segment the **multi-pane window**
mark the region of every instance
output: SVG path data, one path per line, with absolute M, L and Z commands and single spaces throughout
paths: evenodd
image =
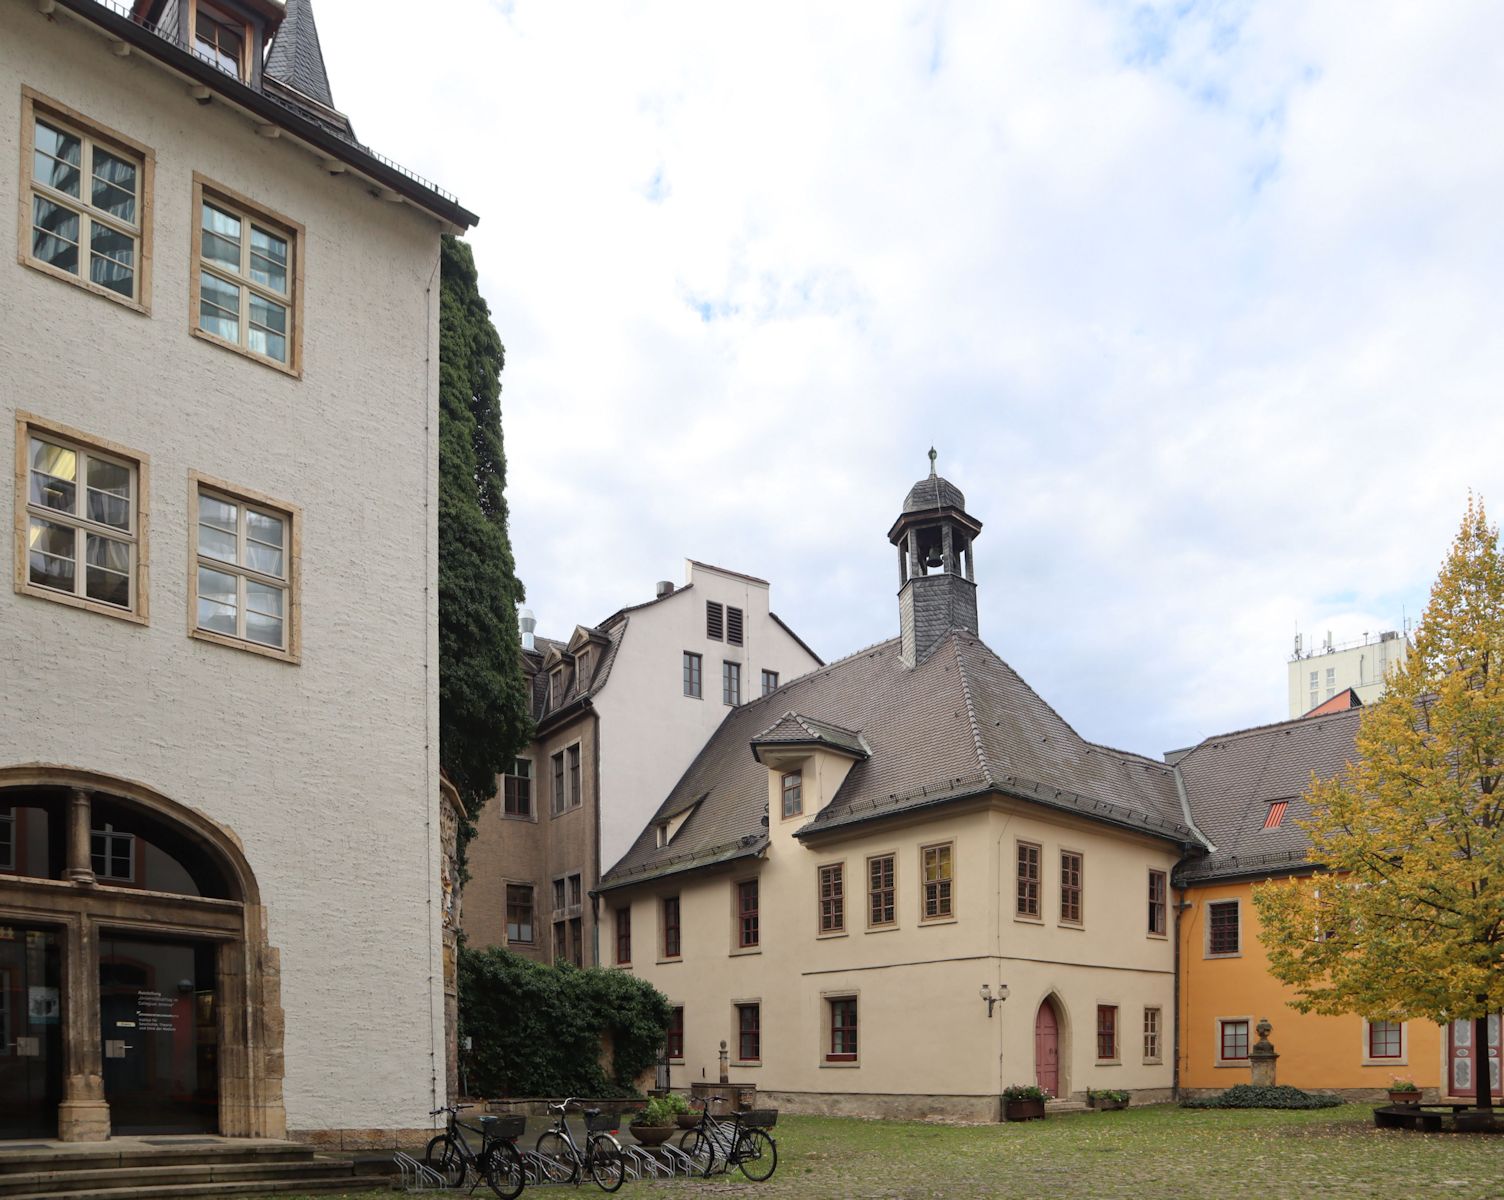
M 857 1000 L 854 996 L 829 999 L 830 1035 L 829 1050 L 826 1056 L 827 1061 L 856 1061 L 858 1044 L 858 1025 Z
M 1320 703 L 1318 679 L 1318 672 L 1313 670 L 1309 674 L 1309 707 L 1314 708 Z
M 683 655 L 683 691 L 685 696 L 698 698 L 702 696 L 702 655 L 685 651 Z
M 103 828 L 91 830 L 91 861 L 93 871 L 99 879 L 131 883 L 135 877 L 134 865 L 135 845 L 135 835 L 115 831 L 112 825 L 106 823 Z
M 684 1010 L 682 1006 L 673 1006 L 671 1010 L 671 1019 L 665 1037 L 665 1056 L 671 1060 L 682 1060 L 684 1056 Z
M 561 665 L 551 670 L 549 678 L 549 705 L 553 708 L 559 707 L 566 692 L 566 669 Z
M 1212 902 L 1208 906 L 1208 954 L 1213 955 L 1232 955 L 1240 953 L 1239 905 L 1237 901 Z
M 1219 1055 L 1221 1060 L 1226 1061 L 1246 1060 L 1249 1056 L 1249 1021 L 1245 1019 L 1219 1021 Z
M 568 904 L 573 907 L 579 907 L 582 903 L 582 876 L 578 873 L 567 876 Z
M 838 863 L 820 867 L 818 875 L 819 885 L 819 927 L 821 933 L 841 932 L 845 929 L 843 864 Z
M 1017 846 L 1017 882 L 1016 915 L 1029 918 L 1040 918 L 1041 870 L 1041 847 L 1036 844 L 1020 842 Z
M 738 1061 L 751 1062 L 760 1061 L 760 1003 L 737 1004 L 738 1042 Z
M 139 462 L 99 450 L 82 441 L 73 441 L 23 424 L 26 449 L 25 540 L 28 585 L 126 612 L 144 611 L 138 591 L 141 471 Z
M 1163 935 L 1167 933 L 1167 875 L 1165 871 L 1152 870 L 1148 871 L 1148 912 L 1147 929 L 1150 934 Z
M 614 922 L 616 946 L 616 963 L 624 965 L 630 964 L 632 960 L 631 941 L 631 906 L 623 906 L 616 909 Z
M 1368 1022 L 1368 1043 L 1369 1057 L 1376 1059 L 1400 1059 L 1403 1055 L 1402 1023 L 1391 1021 L 1382 1020 Z
M 552 880 L 553 907 L 556 912 L 562 911 L 566 906 L 566 880 L 562 877 Z
M 201 2 L 195 5 L 194 22 L 194 48 L 199 55 L 237 78 L 244 78 L 246 61 L 247 29 L 245 23 L 213 5 Z
M 1097 1059 L 1102 1062 L 1118 1059 L 1117 1038 L 1117 1007 L 1110 1005 L 1097 1005 Z
M 562 919 L 554 922 L 553 927 L 553 961 L 560 964 L 568 960 L 568 938 L 567 921 Z
M 762 695 L 767 696 L 779 687 L 779 676 L 778 672 L 766 670 L 762 670 L 761 675 Z
M 507 884 L 506 889 L 506 906 L 507 938 L 509 942 L 531 944 L 535 941 L 533 887 L 525 884 Z
M 796 770 L 782 774 L 782 814 L 785 819 L 802 814 L 802 771 Z
M 565 808 L 565 799 L 564 782 L 565 778 L 564 755 L 561 751 L 551 756 L 552 778 L 551 801 L 551 810 L 554 815 L 562 813 Z
M 1077 924 L 1082 923 L 1082 899 L 1083 873 L 1082 856 L 1079 852 L 1061 851 L 1060 921 L 1064 923 Z
M 1326 698 L 1329 699 L 1335 695 L 1336 689 L 1336 670 L 1333 666 L 1326 669 Z
M 741 703 L 741 667 L 739 663 L 723 661 L 723 704 L 734 706 Z
M 726 640 L 729 645 L 742 645 L 744 640 L 744 630 L 743 611 L 738 608 L 728 606 L 726 610 Z
M 569 934 L 569 961 L 576 966 L 583 966 L 583 925 L 582 918 L 576 917 L 568 920 Z
M 143 255 L 145 188 L 149 173 L 147 155 L 99 135 L 85 127 L 36 110 L 28 94 L 25 107 L 31 135 L 29 166 L 29 235 L 26 239 L 27 262 L 72 278 L 90 289 L 146 307 L 147 258 Z
M 718 602 L 706 601 L 706 635 L 708 639 L 719 641 L 724 639 L 724 606 Z
M 581 749 L 578 743 L 567 748 L 567 756 L 569 775 L 569 807 L 578 807 L 582 802 L 581 755 Z
M 662 929 L 663 953 L 665 958 L 681 957 L 680 901 L 678 896 L 665 897 L 662 902 Z
M 922 848 L 923 914 L 924 919 L 946 918 L 952 916 L 953 864 L 953 846 L 948 843 Z
M 513 760 L 512 770 L 503 777 L 503 813 L 512 816 L 528 817 L 532 816 L 532 759 L 518 757 Z
M 737 902 L 738 946 L 742 948 L 751 948 L 759 945 L 759 887 L 757 879 L 737 883 Z
M 16 820 L 14 810 L 0 813 L 0 871 L 15 871 L 17 862 L 16 845 Z
M 895 855 L 889 854 L 868 858 L 869 878 L 869 926 L 892 925 L 896 920 L 895 891 Z
M 1160 1038 L 1161 1034 L 1161 1010 L 1156 1007 L 1145 1007 L 1143 1014 L 1143 1058 L 1147 1061 L 1159 1060 L 1161 1056 Z
M 284 368 L 294 369 L 296 354 L 294 331 L 296 231 L 261 217 L 243 204 L 204 192 L 199 203 L 199 235 L 195 240 L 195 277 L 197 284 L 197 332 Z
M 195 628 L 276 651 L 291 651 L 291 573 L 293 562 L 293 512 L 250 502 L 243 497 L 198 483 L 194 486 L 197 512 L 195 590 Z

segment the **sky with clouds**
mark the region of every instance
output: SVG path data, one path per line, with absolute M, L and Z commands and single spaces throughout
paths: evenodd
M 681 579 L 687 555 L 769 578 L 776 610 L 827 660 L 897 633 L 896 559 L 884 536 L 931 446 L 985 528 L 977 547 L 982 636 L 1087 737 L 1147 753 L 1286 715 L 1286 664 L 1295 631 L 1342 640 L 1415 619 L 1473 487 L 1504 512 L 1498 465 L 1504 436 L 1504 137 L 1504 9 L 1495 4 L 1254 3 L 562 3 L 557 0 L 315 0 L 334 95 L 367 143 L 454 191 L 482 220 L 469 237 L 508 357 L 503 396 L 512 539 L 540 632 L 557 635 L 651 596 L 655 579 Z

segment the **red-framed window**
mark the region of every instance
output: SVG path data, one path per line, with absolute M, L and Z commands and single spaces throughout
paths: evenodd
M 631 910 L 629 905 L 615 909 L 616 963 L 626 965 L 631 963 Z
M 665 958 L 681 957 L 680 901 L 678 896 L 664 897 L 662 902 L 663 952 Z
M 1118 1059 L 1117 1030 L 1117 1020 L 1118 1010 L 1116 1006 L 1108 1005 L 1097 1005 L 1097 1059 L 1103 1061 Z
M 889 854 L 869 858 L 869 925 L 875 926 L 890 925 L 896 922 L 895 855 Z
M 673 1006 L 671 1010 L 671 1019 L 665 1037 L 665 1056 L 671 1060 L 682 1060 L 684 1056 L 684 1010 L 682 1006 Z
M 1081 924 L 1083 920 L 1082 904 L 1083 884 L 1083 857 L 1079 852 L 1062 851 L 1060 856 L 1061 868 L 1060 919 L 1062 923 Z
M 1212 902 L 1208 906 L 1208 953 L 1214 955 L 1232 955 L 1240 952 L 1239 903 L 1235 901 Z
M 844 930 L 844 893 L 843 864 L 832 864 L 819 868 L 820 921 L 819 926 L 821 933 L 840 932 Z
M 759 886 L 757 880 L 748 880 L 737 884 L 738 932 L 738 944 L 740 948 L 751 948 L 759 945 Z
M 1148 876 L 1148 933 L 1156 935 L 1164 935 L 1167 931 L 1167 872 L 1150 869 Z
M 1219 1022 L 1220 1058 L 1224 1061 L 1248 1060 L 1250 1047 L 1249 1034 L 1249 1020 L 1224 1020 Z
M 1041 864 L 1041 848 L 1036 844 L 1020 842 L 1017 847 L 1017 884 L 1016 915 L 1029 918 L 1038 918 L 1040 914 Z
M 1397 1059 L 1403 1056 L 1402 1023 L 1387 1021 L 1370 1021 L 1368 1025 L 1368 1041 L 1369 1057 L 1374 1059 L 1387 1058 Z
M 760 1003 L 737 1004 L 738 1030 L 738 1049 L 739 1061 L 748 1062 L 760 1061 Z
M 855 1061 L 857 1057 L 858 1039 L 858 1022 L 857 999 L 853 997 L 829 999 L 830 1029 L 830 1046 L 826 1061 Z

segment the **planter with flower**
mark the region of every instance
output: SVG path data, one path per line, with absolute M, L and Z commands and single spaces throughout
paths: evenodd
M 1018 1121 L 1043 1118 L 1045 1114 L 1045 1103 L 1053 1098 L 1048 1092 L 1036 1085 L 1013 1085 L 1004 1089 L 1001 1093 L 1005 1120 Z
M 1087 1090 L 1087 1104 L 1098 1111 L 1109 1111 L 1126 1108 L 1131 1101 L 1131 1093 L 1125 1090 Z
M 676 1108 L 672 1101 L 677 1100 L 681 1106 L 685 1102 L 679 1097 L 653 1097 L 635 1117 L 628 1126 L 633 1138 L 640 1144 L 646 1146 L 659 1146 L 676 1131 Z
M 1421 1089 L 1411 1080 L 1396 1077 L 1392 1079 L 1388 1089 L 1388 1098 L 1391 1104 L 1409 1104 L 1418 1105 L 1422 1097 Z

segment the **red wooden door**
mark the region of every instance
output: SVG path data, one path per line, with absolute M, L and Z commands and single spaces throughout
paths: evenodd
M 1501 1096 L 1501 1041 L 1500 1018 L 1498 1014 L 1488 1017 L 1488 1043 L 1481 1055 L 1475 1045 L 1473 1019 L 1460 1019 L 1452 1022 L 1449 1028 L 1448 1062 L 1450 1093 L 1455 1096 L 1470 1098 L 1476 1095 L 1477 1085 L 1475 1071 L 1481 1069 L 1480 1062 L 1487 1060 L 1492 1094 Z
M 1047 999 L 1041 1005 L 1036 1016 L 1035 1031 L 1036 1083 L 1052 1096 L 1059 1096 L 1058 1043 L 1058 1024 L 1056 1012 L 1051 1002 Z

